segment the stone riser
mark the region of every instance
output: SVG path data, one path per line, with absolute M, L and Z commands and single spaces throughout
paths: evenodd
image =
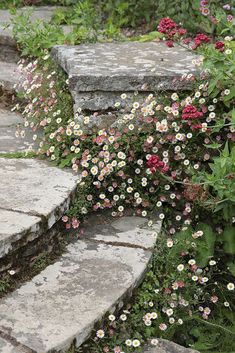
M 16 63 L 20 60 L 20 56 L 19 53 L 16 48 L 11 46 L 5 45 L 0 45 L 0 61 L 9 62 L 7 63 L 13 62 L 11 63 Z
M 61 225 L 57 222 L 52 228 L 48 230 L 46 226 L 41 225 L 37 234 L 35 233 L 26 232 L 25 236 L 18 241 L 14 243 L 14 246 L 10 253 L 6 255 L 2 258 L 0 258 L 0 277 L 5 274 L 11 269 L 18 269 L 22 273 L 27 269 L 33 266 L 35 259 L 39 256 L 43 254 L 51 254 L 58 245 L 60 241 L 63 241 L 64 233 L 64 228 L 62 232 Z

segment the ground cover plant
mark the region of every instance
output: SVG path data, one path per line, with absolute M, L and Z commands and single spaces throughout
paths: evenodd
M 235 247 L 235 145 L 235 117 L 234 102 L 235 46 L 231 10 L 231 6 L 227 4 L 213 15 L 208 2 L 201 0 L 199 13 L 207 17 L 212 15 L 210 35 L 203 32 L 188 36 L 185 28 L 168 17 L 159 21 L 157 30 L 170 48 L 177 42 L 202 55 L 194 61 L 201 71 L 200 78 L 190 74 L 181 78 L 192 84 L 191 92 L 162 92 L 158 95 L 150 94 L 143 103 L 134 98 L 133 103 L 123 94 L 115 105 L 117 112 L 117 124 L 103 128 L 90 124 L 96 117 L 85 114 L 80 110 L 73 116 L 72 103 L 65 75 L 57 69 L 51 61 L 49 54 L 44 48 L 41 59 L 36 59 L 32 62 L 22 62 L 20 68 L 26 77 L 22 86 L 28 104 L 22 108 L 26 127 L 30 125 L 35 133 L 35 139 L 40 139 L 39 153 L 61 167 L 70 167 L 76 172 L 81 172 L 82 178 L 79 184 L 77 200 L 63 219 L 66 229 L 82 229 L 81 221 L 88 212 L 109 209 L 114 217 L 122 216 L 126 209 L 132 208 L 136 214 L 149 219 L 149 228 L 157 218 L 163 220 L 163 232 L 157 243 L 150 268 L 141 287 L 133 299 L 121 312 L 109 315 L 97 328 L 89 341 L 82 347 L 74 351 L 87 353 L 102 352 L 128 353 L 141 351 L 142 344 L 149 338 L 153 346 L 158 344 L 156 337 L 164 337 L 205 352 L 234 352 L 235 321 L 234 312 L 235 263 L 234 259 Z M 38 133 L 41 128 L 44 134 L 42 139 Z

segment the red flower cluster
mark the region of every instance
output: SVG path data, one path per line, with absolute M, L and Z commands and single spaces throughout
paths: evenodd
M 199 47 L 202 43 L 207 43 L 211 40 L 210 39 L 207 35 L 203 34 L 197 34 L 195 38 L 194 39 L 194 45 L 193 49 L 195 49 Z
M 224 42 L 220 41 L 217 41 L 215 44 L 215 49 L 216 49 L 221 52 L 223 52 L 225 50 L 224 46 L 225 46 Z
M 159 156 L 155 155 L 153 155 L 148 159 L 147 164 L 147 165 L 152 173 L 156 173 L 154 172 L 159 171 L 163 173 L 167 172 L 169 170 L 169 166 L 167 166 L 164 162 L 160 160 Z
M 184 107 L 182 114 L 182 120 L 191 120 L 198 119 L 203 117 L 203 113 L 198 111 L 196 107 L 192 105 L 186 105 L 188 106 Z
M 173 20 L 168 17 L 161 19 L 160 23 L 159 21 L 158 30 L 159 32 L 164 34 L 171 38 L 177 34 L 181 36 L 185 34 L 186 33 L 186 29 L 179 27 Z

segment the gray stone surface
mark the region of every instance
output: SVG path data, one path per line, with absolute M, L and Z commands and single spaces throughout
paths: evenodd
M 175 343 L 164 339 L 157 338 L 158 342 L 157 346 L 151 346 L 150 344 L 145 347 L 143 351 L 143 353 L 199 353 L 198 351 L 186 348 Z
M 4 90 L 9 92 L 11 93 L 15 91 L 14 86 L 15 85 L 19 83 L 20 79 L 20 74 L 17 70 L 17 64 L 9 62 L 6 62 L 0 61 L 0 86 L 2 86 Z
M 76 188 L 78 176 L 73 175 L 70 171 L 62 170 L 52 166 L 44 162 L 32 159 L 10 159 L 0 158 L 0 221 L 0 259 L 14 250 L 18 241 L 26 237 L 27 241 L 31 241 L 38 237 L 52 227 L 60 218 L 68 208 Z
M 2 44 L 0 44 L 0 61 L 4 61 L 9 63 L 10 62 L 17 63 L 20 59 L 20 54 L 15 47 L 10 46 Z M 1 33 L 1 29 L 0 31 Z M 0 40 L 1 42 L 1 38 Z
M 115 244 L 121 244 L 125 246 L 141 247 L 147 249 L 151 249 L 155 246 L 156 240 L 161 228 L 161 224 L 159 221 L 149 228 L 147 224 L 149 222 L 146 218 L 134 216 L 125 216 L 115 220 L 108 212 L 104 212 L 99 214 L 90 215 L 84 225 L 85 235 L 86 239 L 90 239 L 92 240 Z
M 120 94 L 124 92 L 130 96 L 137 91 L 143 96 L 148 92 L 152 92 L 164 90 L 176 90 L 189 89 L 190 83 L 181 80 L 182 74 L 197 73 L 192 61 L 196 57 L 185 49 L 179 46 L 172 48 L 168 48 L 163 42 L 148 42 L 144 43 L 136 42 L 125 42 L 123 43 L 102 43 L 73 46 L 55 46 L 52 51 L 52 56 L 67 73 L 69 77 L 69 83 L 71 92 L 75 102 L 75 108 L 87 109 L 92 111 L 97 110 L 105 110 L 114 106 L 115 101 L 120 100 Z
M 0 154 L 4 153 L 25 152 L 26 151 L 35 149 L 34 145 L 33 136 L 31 130 L 27 130 L 24 137 L 18 136 L 20 137 L 16 137 L 17 127 L 12 126 L 10 127 L 0 127 Z
M 7 332 L 20 343 L 30 348 L 36 353 L 44 353 L 58 351 L 65 351 L 75 339 L 78 346 L 84 341 L 91 331 L 94 325 L 105 313 L 113 308 L 118 302 L 122 302 L 124 295 L 129 294 L 141 279 L 151 256 L 151 252 L 138 248 L 134 248 L 104 244 L 98 244 L 81 240 L 68 246 L 67 251 L 58 262 L 49 266 L 32 280 L 11 294 L 0 301 L 0 330 Z
M 37 237 L 40 233 L 40 229 L 42 221 L 40 217 L 38 217 L 14 211 L 10 211 L 2 209 L 0 209 L 0 258 L 4 257 L 7 254 L 11 251 L 17 241 L 21 239 L 26 235 L 28 239 L 30 235 L 32 240 L 37 234 Z M 5 206 L 1 204 L 1 208 Z
M 54 218 L 58 216 L 57 212 L 61 214 L 67 206 L 67 202 L 71 192 L 75 190 L 77 181 L 77 176 L 73 175 L 71 172 L 54 167 L 45 162 L 40 161 L 33 159 L 8 159 L 0 158 L 1 169 L 0 170 L 0 178 L 1 182 L 0 187 L 0 204 L 5 209 L 41 216 L 47 219 L 49 227 L 54 223 Z M 64 203 L 66 199 L 66 205 Z
M 174 89 L 176 84 L 173 79 L 178 79 L 185 73 L 195 72 L 195 68 L 191 61 L 196 57 L 181 47 L 168 48 L 164 43 L 149 42 L 145 43 L 135 42 L 126 42 L 124 43 L 101 43 L 89 45 L 71 46 L 57 46 L 53 48 L 53 54 L 58 62 L 69 75 L 71 88 L 78 92 L 111 91 L 153 91 L 161 89 Z
M 79 107 L 80 108 L 92 111 L 107 110 L 110 108 L 114 108 L 116 102 L 120 102 L 122 105 L 122 101 L 120 96 L 120 92 L 107 92 L 103 91 L 87 92 L 80 92 L 74 91 L 73 96 L 75 103 L 76 103 L 74 107 L 75 113 Z M 135 96 L 132 91 L 131 93 L 125 92 L 127 96 L 125 102 L 129 101 L 132 105 L 132 102 L 137 100 L 139 102 L 143 101 L 150 92 L 142 92 Z
M 10 111 L 0 106 L 0 128 L 3 127 L 8 127 L 13 125 L 13 126 L 24 123 L 23 122 L 23 119 L 20 113 Z
M 28 353 L 30 352 L 23 351 L 18 348 L 11 343 L 4 339 L 0 337 L 0 352 L 3 353 Z

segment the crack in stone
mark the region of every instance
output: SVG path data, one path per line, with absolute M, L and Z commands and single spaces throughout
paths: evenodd
M 84 237 L 83 241 L 86 242 L 94 243 L 103 244 L 114 246 L 120 246 L 128 248 L 133 248 L 142 249 L 144 250 L 153 252 L 154 249 L 148 247 L 140 246 L 142 245 L 133 244 L 125 242 L 115 241 L 110 241 L 95 239 L 85 239 Z
M 35 212 L 26 212 L 19 210 L 15 210 L 10 208 L 2 207 L 0 205 L 0 209 L 7 211 L 14 212 L 27 215 L 33 216 L 40 217 L 42 220 L 46 218 L 45 216 L 39 213 Z

